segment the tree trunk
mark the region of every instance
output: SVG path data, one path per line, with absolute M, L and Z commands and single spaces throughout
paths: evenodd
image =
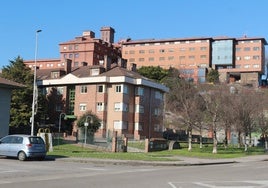
M 199 145 L 200 149 L 202 149 L 202 142 L 203 144 L 202 137 L 202 129 L 200 127 L 200 141 L 199 139 L 200 144 Z
M 188 133 L 188 151 L 192 151 L 192 130 L 189 130 Z
M 213 134 L 214 132 L 213 139 L 213 149 L 212 153 L 215 154 L 217 153 L 217 144 L 218 140 L 217 142 L 216 130 L 214 130 Z
M 227 133 L 228 135 L 228 129 L 226 127 L 225 131 L 225 135 L 224 144 L 225 149 L 227 149 L 228 143 L 228 138 Z
M 238 135 L 238 148 L 242 147 L 241 146 L 241 132 L 239 130 Z
M 265 144 L 265 151 L 266 149 L 267 151 L 268 147 L 267 135 L 264 136 Z
M 244 144 L 245 148 L 244 151 L 246 152 L 248 150 L 248 146 L 246 138 L 246 135 L 244 135 Z

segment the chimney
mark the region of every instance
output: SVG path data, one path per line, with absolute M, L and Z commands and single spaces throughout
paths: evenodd
M 86 62 L 82 62 L 82 66 L 88 66 L 88 63 Z
M 83 37 L 86 37 L 95 38 L 95 33 L 93 31 L 87 30 L 89 31 L 84 31 L 83 33 Z
M 66 74 L 69 74 L 71 72 L 72 64 L 72 60 L 68 59 L 66 59 L 66 61 L 64 65 L 64 68 L 66 72 Z
M 118 58 L 118 65 L 123 68 L 127 68 L 127 60 L 126 59 Z
M 138 66 L 134 63 L 132 63 L 131 66 L 131 71 L 136 72 L 137 71 L 136 67 Z
M 107 71 L 111 69 L 111 60 L 106 54 L 104 57 L 104 67 L 106 68 L 106 72 Z
M 114 36 L 115 30 L 111 27 L 102 27 L 100 31 L 101 31 L 101 38 L 102 40 L 107 42 L 110 43 L 114 43 Z

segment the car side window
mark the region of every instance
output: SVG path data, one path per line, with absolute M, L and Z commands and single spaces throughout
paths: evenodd
M 12 142 L 12 141 L 11 137 L 6 137 L 2 139 L 1 142 L 1 143 L 6 144 L 8 144 Z
M 22 144 L 23 140 L 23 138 L 21 137 L 16 137 L 16 139 L 14 141 L 15 144 Z

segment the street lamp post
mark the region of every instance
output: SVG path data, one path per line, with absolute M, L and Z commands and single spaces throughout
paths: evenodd
M 85 128 L 85 136 L 84 145 L 86 145 L 87 139 L 87 128 L 89 124 L 88 122 L 88 118 L 90 118 L 90 124 L 94 123 L 93 122 L 93 120 L 92 116 L 86 116 L 86 120 L 84 124 Z
M 35 58 L 34 62 L 35 60 L 34 69 L 34 77 L 33 88 L 33 92 L 32 109 L 32 115 L 30 120 L 31 122 L 31 134 L 33 137 L 34 133 L 34 118 L 37 110 L 35 108 L 37 104 L 37 99 L 38 95 L 37 95 L 38 93 L 36 81 L 36 75 L 37 63 L 37 59 L 38 43 L 38 33 L 42 31 L 43 30 L 37 30 L 36 32 L 35 49 Z
M 59 123 L 58 136 L 58 146 L 59 144 L 60 135 L 61 127 L 61 123 L 62 115 L 64 117 L 67 115 L 64 113 L 60 113 L 59 118 Z

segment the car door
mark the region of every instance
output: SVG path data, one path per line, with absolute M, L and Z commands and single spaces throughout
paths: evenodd
M 5 136 L 7 137 L 2 138 L 0 142 L 0 155 L 6 156 L 10 156 L 9 148 L 11 143 L 11 139 L 12 140 L 10 136 Z
M 12 138 L 10 142 L 9 149 L 9 156 L 17 157 L 18 153 L 23 147 L 22 145 L 23 141 L 23 137 L 19 136 L 12 136 Z

